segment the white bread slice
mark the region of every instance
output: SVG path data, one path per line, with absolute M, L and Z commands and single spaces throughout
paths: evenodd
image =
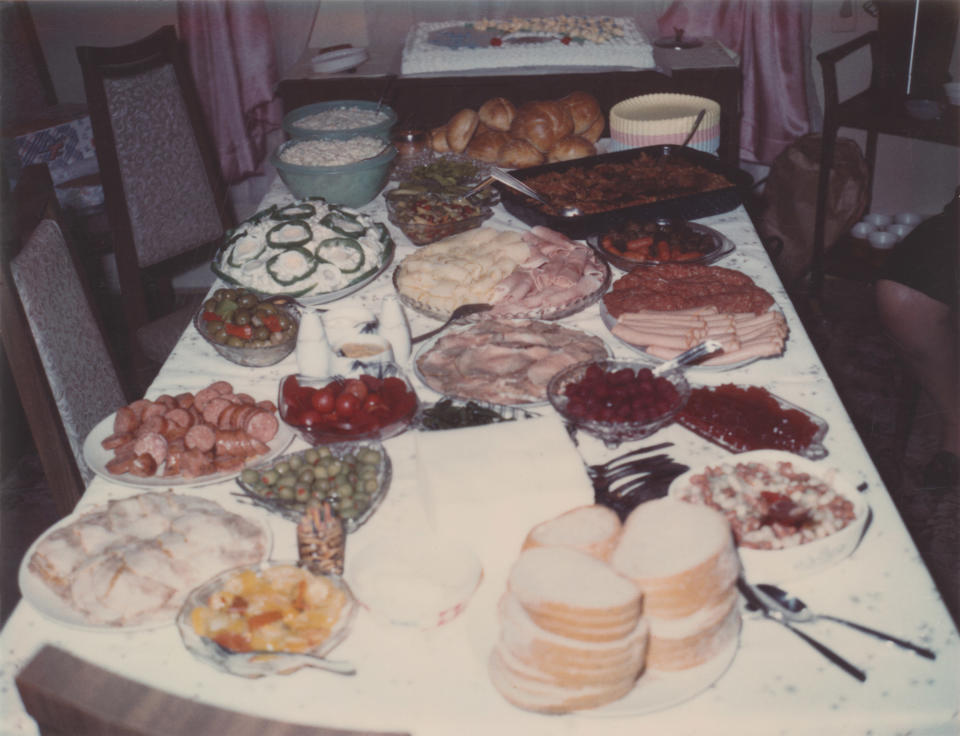
M 686 669 L 700 665 L 714 658 L 738 637 L 741 624 L 741 618 L 736 587 L 718 604 L 703 609 L 684 619 L 662 619 L 650 618 L 650 638 L 646 664 L 650 670 L 673 671 Z
M 614 666 L 589 666 L 570 664 L 546 668 L 532 666 L 514 655 L 512 651 L 500 642 L 495 646 L 503 665 L 515 675 L 531 682 L 568 688 L 615 685 L 627 678 L 636 679 L 643 667 L 642 659 Z
M 625 678 L 621 681 L 610 685 L 585 685 L 569 687 L 540 683 L 515 673 L 506 666 L 498 650 L 494 647 L 488 659 L 488 669 L 492 683 L 507 701 L 521 708 L 539 713 L 558 714 L 598 707 L 622 698 L 632 690 L 635 684 L 635 678 Z
M 523 545 L 523 549 L 541 546 L 565 546 L 577 549 L 605 561 L 618 542 L 621 529 L 621 523 L 618 515 L 610 508 L 595 504 L 575 508 L 535 526 L 529 533 Z
M 499 641 L 501 646 L 527 665 L 549 671 L 557 671 L 571 666 L 580 667 L 608 668 L 633 667 L 638 673 L 642 668 L 650 629 L 644 619 L 639 620 L 630 634 L 623 638 L 604 642 L 588 642 L 558 635 L 537 626 L 513 594 L 505 593 L 501 598 L 498 608 L 501 627 Z
M 619 543 L 610 557 L 610 563 L 620 573 L 634 580 L 643 592 L 644 614 L 660 618 L 685 618 L 701 608 L 715 606 L 724 599 L 740 571 L 740 564 L 729 523 L 722 513 L 710 508 L 666 497 L 646 502 L 634 509 L 624 524 Z
M 634 627 L 640 615 L 640 591 L 634 582 L 616 572 L 606 563 L 578 550 L 564 547 L 535 547 L 522 552 L 510 571 L 508 586 L 538 625 L 559 634 L 587 640 L 609 640 L 627 635 Z

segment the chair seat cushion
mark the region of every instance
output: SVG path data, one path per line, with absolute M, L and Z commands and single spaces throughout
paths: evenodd
M 172 312 L 146 324 L 137 330 L 136 337 L 139 348 L 147 358 L 156 363 L 164 363 L 204 300 L 205 294 L 199 293 L 190 298 L 187 303 Z

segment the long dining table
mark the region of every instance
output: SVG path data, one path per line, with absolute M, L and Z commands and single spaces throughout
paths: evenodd
M 728 732 L 767 734 L 957 734 L 960 709 L 960 639 L 954 623 L 742 206 L 734 210 L 699 220 L 733 241 L 735 249 L 716 264 L 744 272 L 772 294 L 790 329 L 783 355 L 727 370 L 690 369 L 687 376 L 694 385 L 757 384 L 827 421 L 825 468 L 835 468 L 861 490 L 872 511 L 866 530 L 854 554 L 823 571 L 790 582 L 787 587 L 818 611 L 848 618 L 921 644 L 937 652 L 933 661 L 828 621 L 797 625 L 865 670 L 866 681 L 855 680 L 777 622 L 743 609 L 743 622 L 736 653 L 704 679 L 657 692 L 641 678 L 634 693 L 608 707 L 560 716 L 539 715 L 510 706 L 491 684 L 485 662 L 497 633 L 496 604 L 527 530 L 536 523 L 594 499 L 585 467 L 646 443 L 670 442 L 670 456 L 692 467 L 726 459 L 731 454 L 675 423 L 647 439 L 613 449 L 580 431 L 573 440 L 550 405 L 533 407 L 533 418 L 484 427 L 436 432 L 409 431 L 384 442 L 393 464 L 393 481 L 379 510 L 347 540 L 345 578 L 351 582 L 351 561 L 380 541 L 412 539 L 431 532 L 459 539 L 474 549 L 483 565 L 483 579 L 463 613 L 445 625 L 426 630 L 392 624 L 369 610 L 360 610 L 349 637 L 333 653 L 357 666 L 353 678 L 307 668 L 288 675 L 249 679 L 227 674 L 194 657 L 183 645 L 174 624 L 130 631 L 67 625 L 22 599 L 0 635 L 0 734 L 37 734 L 37 724 L 26 712 L 15 683 L 16 675 L 44 645 L 53 645 L 118 675 L 172 695 L 253 716 L 335 729 L 402 732 L 425 736 L 457 734 L 621 734 L 634 729 L 674 735 Z M 191 326 L 187 329 L 146 395 L 195 391 L 220 378 L 259 399 L 276 399 L 279 379 L 298 370 L 295 354 L 268 368 L 243 368 L 221 358 Z M 274 559 L 296 559 L 296 524 L 261 508 L 242 503 L 233 480 L 174 490 L 201 495 L 258 517 L 271 527 Z M 363 306 L 377 314 L 384 298 L 395 294 L 391 271 L 415 248 L 387 219 L 383 196 L 360 209 L 388 225 L 397 245 L 393 265 L 366 287 L 326 307 Z M 604 338 L 615 357 L 638 357 L 635 350 L 615 339 L 603 324 L 598 302 L 561 322 Z M 97 475 L 81 500 L 77 512 L 141 491 Z M 484 226 L 522 230 L 527 227 L 499 206 Z M 437 321 L 409 309 L 406 313 L 414 336 L 436 326 Z M 293 199 L 279 179 L 264 197 L 263 207 Z M 421 402 L 438 396 L 416 377 L 406 363 Z M 290 450 L 307 447 L 297 438 Z

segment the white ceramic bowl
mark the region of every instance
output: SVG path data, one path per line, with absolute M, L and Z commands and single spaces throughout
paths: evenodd
M 886 228 L 886 232 L 893 234 L 897 237 L 898 241 L 903 239 L 905 237 L 914 229 L 913 225 L 895 222 Z
M 898 236 L 892 232 L 884 230 L 870 233 L 868 237 L 870 244 L 875 248 L 883 250 L 892 248 L 896 243 L 898 239 Z
M 864 222 L 866 222 L 872 225 L 876 228 L 884 228 L 893 222 L 893 218 L 890 214 L 876 213 L 868 213 L 862 218 Z
M 903 213 L 899 213 L 895 215 L 894 222 L 900 224 L 904 224 L 912 226 L 916 226 L 924 219 L 918 214 L 910 212 L 905 212 Z
M 852 227 L 850 232 L 853 237 L 862 239 L 866 239 L 869 235 L 877 230 L 876 226 L 871 223 L 864 221 L 862 221 L 857 223 Z
M 453 539 L 429 535 L 397 540 L 385 539 L 366 548 L 347 560 L 347 574 L 351 587 L 359 602 L 378 618 L 394 625 L 431 629 L 444 625 L 458 616 L 466 607 L 481 581 L 483 572 L 481 563 L 472 549 Z
M 755 582 L 782 582 L 810 575 L 838 563 L 853 553 L 860 541 L 870 514 L 870 508 L 865 498 L 842 472 L 824 461 L 813 461 L 792 453 L 774 450 L 759 450 L 732 455 L 722 461 L 709 463 L 693 468 L 673 481 L 668 492 L 670 496 L 682 499 L 692 486 L 691 477 L 704 473 L 707 467 L 732 466 L 742 463 L 758 463 L 772 469 L 782 462 L 790 462 L 794 471 L 807 473 L 827 483 L 839 495 L 851 502 L 853 509 L 853 518 L 846 526 L 826 536 L 782 549 L 760 549 L 739 545 L 738 550 L 747 578 Z M 732 510 L 727 512 L 728 518 L 737 518 Z

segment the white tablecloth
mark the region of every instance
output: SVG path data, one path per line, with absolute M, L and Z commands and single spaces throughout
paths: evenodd
M 579 459 L 597 463 L 615 453 L 582 433 L 575 449 L 548 408 L 543 419 L 523 421 L 525 439 L 542 462 L 568 463 L 567 480 L 555 481 L 556 491 L 510 504 L 510 496 L 532 480 L 518 464 L 513 487 L 500 476 L 490 486 L 489 506 L 472 501 L 476 514 L 464 514 L 468 501 L 454 479 L 456 464 L 425 471 L 416 459 L 460 452 L 472 473 L 483 472 L 482 453 L 498 452 L 495 435 L 460 443 L 409 432 L 385 443 L 394 463 L 394 480 L 386 499 L 370 522 L 349 538 L 346 575 L 350 577 L 349 556 L 387 535 L 416 534 L 435 522 L 473 545 L 484 564 L 484 581 L 466 612 L 447 626 L 426 632 L 390 627 L 363 611 L 352 635 L 335 654 L 355 662 L 360 674 L 349 679 L 313 670 L 269 679 L 247 680 L 224 674 L 198 661 L 181 646 L 175 626 L 142 632 L 104 632 L 72 628 L 43 617 L 27 601 L 21 602 L 0 634 L 0 734 L 35 734 L 37 725 L 24 712 L 13 681 L 17 672 L 43 644 L 51 643 L 119 674 L 186 698 L 275 719 L 344 728 L 407 730 L 420 736 L 481 733 L 524 734 L 621 734 L 634 729 L 674 735 L 725 732 L 775 734 L 958 733 L 960 639 L 941 599 L 742 208 L 701 221 L 731 238 L 737 249 L 719 264 L 744 271 L 773 294 L 786 317 L 791 331 L 784 355 L 728 372 L 695 372 L 692 382 L 760 384 L 828 421 L 826 464 L 837 466 L 857 484 L 863 483 L 874 514 L 861 545 L 849 559 L 815 576 L 792 583 L 789 588 L 815 608 L 865 623 L 927 645 L 939 654 L 933 662 L 828 621 L 807 625 L 806 630 L 868 671 L 866 683 L 857 682 L 776 623 L 745 614 L 739 649 L 729 669 L 707 690 L 677 706 L 629 718 L 585 714 L 560 717 L 537 716 L 507 705 L 486 677 L 485 659 L 495 627 L 494 606 L 527 524 L 592 499 Z M 294 356 L 268 369 L 242 369 L 219 358 L 189 327 L 147 395 L 199 389 L 215 378 L 225 378 L 257 398 L 275 398 L 279 377 L 296 370 Z M 683 463 L 696 464 L 726 456 L 724 451 L 676 425 L 650 439 L 676 443 L 669 451 Z M 296 557 L 294 524 L 259 509 L 246 508 L 270 524 L 275 538 L 274 557 Z M 79 510 L 137 491 L 98 477 L 90 486 Z M 391 270 L 348 300 L 376 311 L 383 296 L 392 293 Z M 608 337 L 596 305 L 564 322 Z M 236 503 L 230 482 L 192 490 L 228 505 Z M 524 225 L 499 209 L 488 225 L 523 229 Z M 437 324 L 421 315 L 408 313 L 414 335 Z M 391 225 L 398 245 L 396 263 L 414 249 Z M 290 198 L 278 181 L 263 204 Z M 386 223 L 382 198 L 363 209 Z M 617 355 L 631 356 L 631 350 L 611 338 L 610 346 Z M 418 382 L 422 400 L 436 397 Z

